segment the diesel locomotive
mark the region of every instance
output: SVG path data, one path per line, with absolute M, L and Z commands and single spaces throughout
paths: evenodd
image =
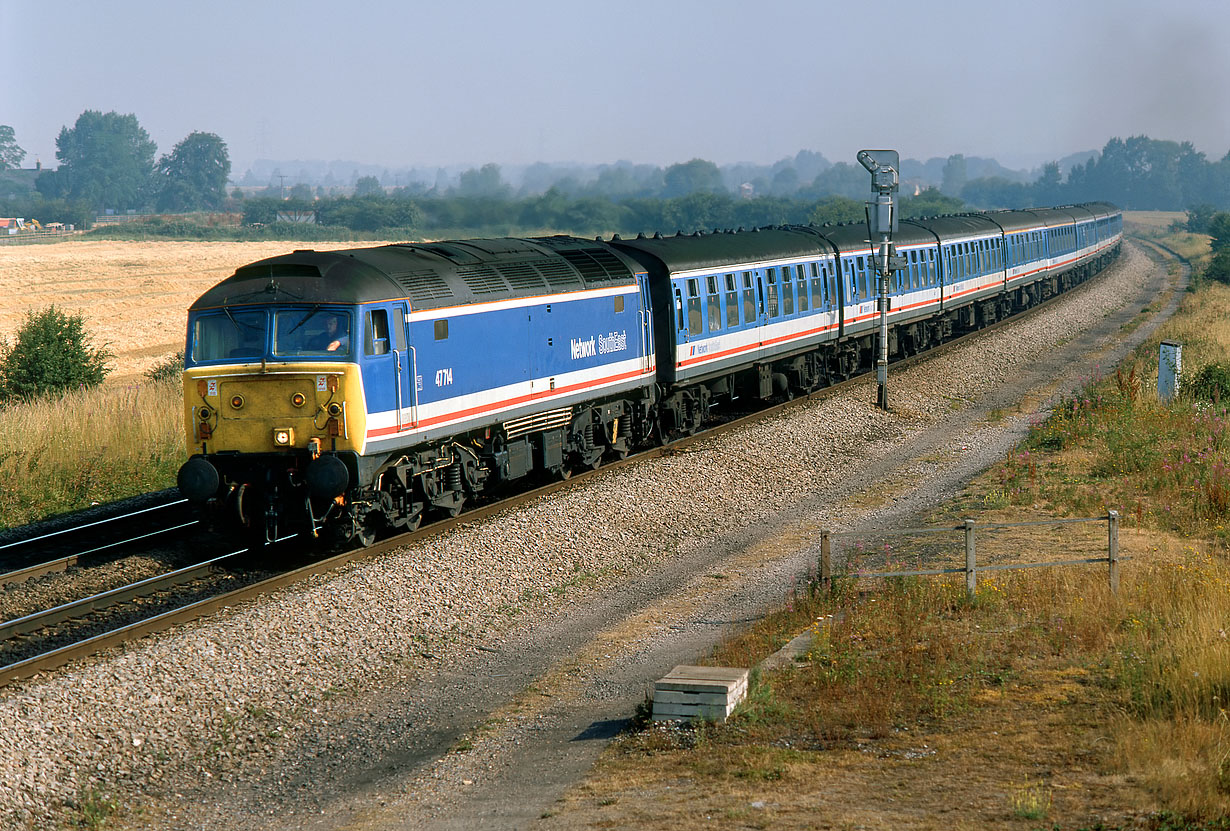
M 878 331 L 877 284 L 866 224 L 795 226 L 591 241 L 567 236 L 429 242 L 333 251 L 303 250 L 245 265 L 190 306 L 184 377 L 184 426 L 192 455 L 179 472 L 179 490 L 222 522 L 266 542 L 299 532 L 369 545 L 381 529 L 413 529 L 425 515 L 455 515 L 469 499 L 534 473 L 566 477 L 644 445 L 696 432 L 715 405 L 737 398 L 767 399 L 807 392 L 871 367 Z M 1089 203 L 1059 208 L 977 213 L 902 221 L 893 242 L 905 265 L 890 280 L 889 356 L 906 356 L 1039 303 L 1094 274 L 1116 257 L 1122 237 L 1122 213 L 1110 203 Z

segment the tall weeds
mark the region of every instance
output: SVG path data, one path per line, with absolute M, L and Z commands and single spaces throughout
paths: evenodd
M 60 397 L 46 397 L 0 406 L 0 527 L 15 526 L 66 511 L 173 486 L 176 471 L 185 456 L 181 423 L 182 394 L 177 383 L 153 382 L 144 384 L 79 390 Z

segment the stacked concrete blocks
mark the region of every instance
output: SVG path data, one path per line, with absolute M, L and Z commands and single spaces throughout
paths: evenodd
M 749 670 L 740 668 L 708 667 L 680 665 L 675 667 L 669 674 L 656 682 L 654 687 L 652 720 L 659 721 L 704 719 L 723 723 L 741 700 L 746 696 Z

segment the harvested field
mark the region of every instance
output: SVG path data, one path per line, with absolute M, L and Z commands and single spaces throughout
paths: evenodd
M 184 346 L 187 307 L 210 286 L 234 272 L 235 268 L 251 261 L 305 247 L 332 249 L 379 243 L 296 243 L 292 241 L 264 241 L 258 242 L 69 240 L 54 244 L 4 247 L 0 252 L 0 289 L 7 300 L 0 307 L 0 336 L 11 342 L 26 313 L 53 304 L 67 311 L 82 314 L 95 345 L 106 344 L 114 356 L 107 384 L 123 384 L 138 380 L 147 369 Z

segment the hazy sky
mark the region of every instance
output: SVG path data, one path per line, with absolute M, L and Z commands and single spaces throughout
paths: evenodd
M 851 164 L 860 148 L 888 147 L 917 159 L 963 153 L 1026 168 L 1130 134 L 1189 141 L 1214 160 L 1230 151 L 1230 7 L 1222 0 L 795 1 L 737 0 L 581 2 L 431 2 L 283 0 L 61 0 L 0 0 L 0 123 L 12 126 L 28 157 L 55 166 L 55 137 L 86 109 L 134 114 L 164 154 L 193 130 L 215 132 L 226 141 L 237 176 L 257 158 L 347 160 L 397 167 L 547 161 L 670 163 L 700 157 L 719 162 L 771 162 L 805 148 Z

